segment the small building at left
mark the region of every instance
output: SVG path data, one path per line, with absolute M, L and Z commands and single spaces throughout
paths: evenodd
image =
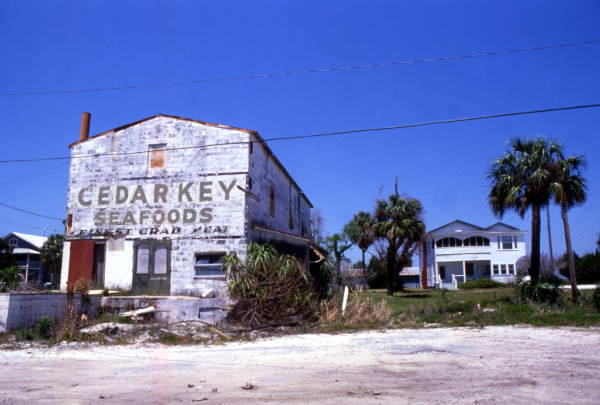
M 15 257 L 22 278 L 24 282 L 41 284 L 50 280 L 51 275 L 47 273 L 44 267 L 41 263 L 40 258 L 42 248 L 48 237 L 31 234 L 16 232 L 12 232 L 2 238 L 7 244 Z

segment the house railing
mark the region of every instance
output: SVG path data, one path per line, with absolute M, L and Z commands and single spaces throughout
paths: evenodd
M 458 278 L 462 279 L 461 280 L 460 282 L 464 283 L 466 280 L 465 281 L 465 276 L 463 275 L 452 274 L 452 281 L 456 290 L 458 290 L 458 285 L 459 281 Z

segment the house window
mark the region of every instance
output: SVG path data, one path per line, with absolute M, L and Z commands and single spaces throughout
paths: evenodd
M 499 266 L 496 264 L 494 264 L 493 267 L 493 273 L 494 275 L 498 275 L 499 273 Z
M 275 217 L 275 192 L 274 187 L 275 186 L 271 185 L 269 187 L 269 212 L 271 217 Z
M 148 159 L 148 166 L 150 169 L 159 168 L 164 168 L 166 159 L 166 148 L 167 144 L 159 144 L 149 145 L 148 150 L 149 154 Z
M 209 276 L 224 276 L 223 264 L 223 260 L 226 253 L 213 253 L 211 254 L 196 254 L 194 268 L 196 277 Z
M 12 247 L 16 247 L 18 243 L 18 242 L 17 238 L 12 237 L 14 238 L 9 239 L 9 246 Z
M 517 249 L 517 237 L 515 236 L 513 236 L 514 249 Z
M 437 241 L 436 244 L 437 247 L 460 247 L 463 245 L 462 240 L 456 238 L 448 237 L 449 238 L 444 238 Z
M 446 277 L 445 270 L 445 266 L 441 266 L 440 265 L 439 270 L 440 277 L 443 281 Z
M 514 275 L 515 273 L 514 266 L 513 264 L 509 264 L 508 267 L 508 274 L 512 274 Z
M 464 246 L 489 246 L 491 241 L 487 238 L 479 236 L 474 236 L 464 240 L 463 243 Z
M 507 266 L 506 264 L 502 264 L 501 267 L 501 274 L 507 274 Z
M 513 249 L 513 240 L 512 236 L 502 236 L 501 239 L 501 249 L 505 250 L 512 249 Z

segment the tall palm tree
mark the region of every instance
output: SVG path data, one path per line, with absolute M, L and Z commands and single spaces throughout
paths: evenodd
M 571 283 L 572 298 L 573 302 L 577 302 L 579 294 L 577 288 L 575 266 L 574 253 L 572 248 L 568 210 L 573 207 L 584 203 L 586 199 L 586 181 L 581 174 L 581 170 L 585 163 L 583 156 L 573 156 L 565 158 L 561 149 L 556 149 L 556 161 L 554 167 L 554 178 L 551 186 L 553 195 L 555 201 L 561 208 L 561 216 L 563 223 L 565 241 L 567 252 L 569 272 L 569 276 Z
M 354 215 L 353 219 L 346 226 L 346 232 L 349 236 L 351 241 L 355 243 L 361 251 L 362 255 L 362 263 L 364 268 L 366 269 L 365 253 L 368 248 L 372 245 L 375 238 L 373 228 L 373 219 L 369 213 L 364 211 L 361 211 Z
M 493 161 L 490 166 L 488 178 L 491 182 L 491 187 L 488 197 L 492 210 L 497 216 L 502 217 L 507 209 L 514 209 L 522 219 L 530 208 L 532 217 L 530 276 L 532 284 L 536 284 L 539 280 L 540 270 L 540 241 L 541 223 L 540 216 L 541 208 L 549 204 L 552 194 L 551 187 L 553 174 L 552 170 L 553 156 L 560 146 L 552 142 L 547 142 L 543 137 L 531 140 L 513 139 L 510 143 L 510 150 L 502 157 Z
M 402 265 L 408 262 L 417 244 L 421 239 L 424 233 L 425 225 L 422 219 L 423 208 L 421 202 L 415 199 L 408 198 L 404 198 L 396 193 L 389 196 L 388 200 L 377 200 L 373 227 L 375 236 L 383 238 L 387 241 L 386 259 L 387 273 L 387 285 L 388 295 L 393 295 L 396 289 L 396 281 L 400 270 L 398 264 Z

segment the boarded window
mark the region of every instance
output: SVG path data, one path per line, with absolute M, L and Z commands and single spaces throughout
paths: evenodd
M 275 217 L 275 191 L 273 185 L 270 185 L 269 188 L 269 212 L 271 217 Z
M 167 247 L 163 245 L 158 245 L 155 250 L 154 263 L 154 274 L 167 274 Z
M 199 277 L 204 276 L 219 276 L 224 275 L 223 267 L 223 263 L 224 253 L 216 253 L 212 254 L 195 254 L 195 276 Z
M 137 250 L 137 257 L 136 272 L 139 274 L 148 274 L 149 270 L 149 245 L 140 245 Z
M 157 168 L 164 168 L 166 160 L 166 144 L 156 144 L 154 145 L 149 145 L 149 157 L 148 166 L 150 169 Z
M 67 233 L 72 233 L 73 231 L 73 214 L 69 213 L 67 217 Z

